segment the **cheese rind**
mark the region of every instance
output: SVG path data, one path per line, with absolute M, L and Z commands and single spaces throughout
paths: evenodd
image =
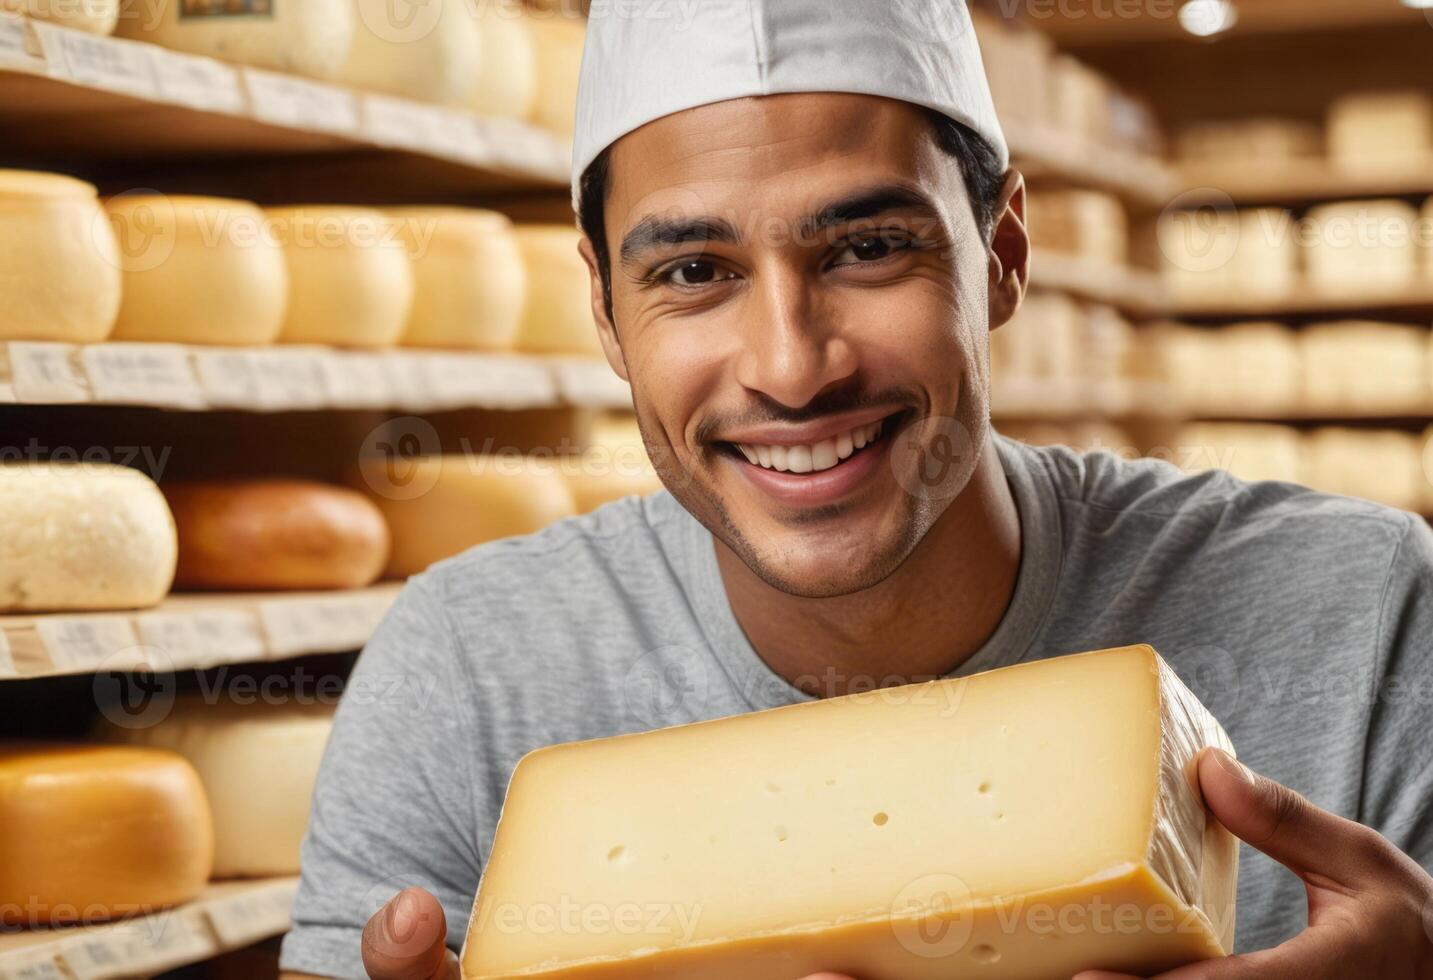
M 582 236 L 576 228 L 560 225 L 517 225 L 515 231 L 527 274 L 527 291 L 522 323 L 517 342 L 518 349 L 536 353 L 585 353 L 601 355 L 602 350 L 592 312 L 589 275 L 578 249 Z
M 585 34 L 585 21 L 574 17 L 530 15 L 526 20 L 533 38 L 537 75 L 537 90 L 531 113 L 531 121 L 561 136 L 571 137 L 575 129 L 577 97 Z
M 411 6 L 397 5 L 381 0 L 348 0 L 356 9 L 352 44 L 338 77 L 343 83 L 377 92 L 429 102 L 460 105 L 469 98 L 478 79 L 483 51 L 479 24 L 468 0 L 435 0 Z
M 1305 404 L 1308 410 L 1336 415 L 1342 412 L 1373 414 L 1377 412 L 1419 414 L 1429 407 L 1428 328 L 1410 325 L 1354 321 L 1309 325 L 1299 333 Z
M 190 0 L 124 0 L 116 32 L 120 37 L 153 43 L 167 48 L 249 66 L 325 79 L 333 77 L 342 65 L 355 35 L 355 16 L 352 0 L 304 0 L 298 3 L 274 3 L 269 14 L 252 13 L 245 4 L 194 3 Z
M 521 15 L 521 4 L 514 0 L 505 5 L 497 0 L 471 0 L 476 3 L 481 45 L 480 64 L 473 90 L 468 100 L 469 108 L 485 116 L 526 119 L 533 113 L 538 93 L 538 74 L 536 41 L 527 19 Z
M 954 975 L 1007 978 L 1068 976 L 1094 967 L 1146 975 L 1230 951 L 1237 841 L 1207 818 L 1189 773 L 1195 755 L 1206 746 L 1230 747 L 1218 724 L 1148 646 L 1026 664 L 973 677 L 863 694 L 649 733 L 541 749 L 517 766 L 473 912 L 462 963 L 466 980 L 675 977 L 780 980 L 835 969 L 873 980 L 936 980 Z

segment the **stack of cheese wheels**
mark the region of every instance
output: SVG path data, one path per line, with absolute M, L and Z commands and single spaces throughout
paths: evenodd
M 95 34 L 108 35 L 114 31 L 120 10 L 120 0 L 0 0 L 0 12 L 21 14 Z
M 0 304 L 0 338 L 89 343 L 103 340 L 113 327 L 121 299 L 120 253 L 93 186 L 70 178 L 46 173 L 0 170 L 0 278 L 4 284 L 4 300 Z
M 207 56 L 239 64 L 323 79 L 332 78 L 343 64 L 355 34 L 353 0 L 304 0 L 298 3 L 266 3 L 267 13 L 253 12 L 250 4 L 225 2 L 221 0 L 125 0 L 116 34 L 130 39 L 149 42 L 178 51 Z
M 389 212 L 398 236 L 406 247 L 416 287 L 401 342 L 407 346 L 508 351 L 516 342 L 527 297 L 527 273 L 512 223 L 503 214 L 485 210 L 450 208 L 398 208 Z
M 422 571 L 431 564 L 482 543 L 506 537 L 530 534 L 575 512 L 575 503 L 555 461 L 513 454 L 427 456 L 402 464 L 407 468 L 400 483 L 392 478 L 387 458 L 363 459 L 359 473 L 390 527 L 393 544 L 388 570 L 389 577 L 404 578 Z
M 1128 258 L 1128 219 L 1118 198 L 1108 194 L 1081 190 L 1031 192 L 1028 204 L 1029 226 L 1033 245 L 1038 250 L 1083 258 L 1104 265 L 1123 266 Z
M 1318 126 L 1301 120 L 1280 118 L 1250 118 L 1197 124 L 1183 130 L 1178 142 L 1179 155 L 1185 162 L 1226 168 L 1238 166 L 1268 166 L 1270 162 L 1318 159 L 1323 149 L 1323 134 Z
M 406 324 L 414 292 L 413 276 L 403 244 L 393 233 L 391 222 L 380 212 L 363 208 L 313 205 L 267 210 L 270 226 L 283 247 L 288 273 L 287 317 L 277 339 L 284 343 L 309 343 L 361 348 L 383 348 L 397 343 Z
M 571 137 L 575 129 L 577 96 L 585 33 L 585 22 L 579 18 L 549 13 L 533 13 L 529 19 L 535 42 L 538 79 L 537 93 L 530 121 L 562 136 Z
M 1301 397 L 1301 367 L 1298 337 L 1293 329 L 1283 324 L 1271 322 L 1250 322 L 1235 324 L 1209 332 L 1213 350 L 1204 372 L 1204 385 L 1211 394 L 1211 402 L 1204 407 L 1226 414 L 1273 415 L 1297 408 Z
M 111 198 L 106 204 L 120 244 L 124 272 L 123 299 L 112 339 L 131 341 L 162 341 L 228 345 L 265 345 L 276 339 L 284 323 L 288 285 L 283 251 L 271 233 L 262 211 L 249 202 L 214 198 L 134 194 Z
M 1080 376 L 1084 381 L 1099 385 L 1112 387 L 1123 383 L 1131 374 L 1130 362 L 1134 352 L 1136 332 L 1132 324 L 1118 311 L 1111 307 L 1100 305 L 1090 305 L 1085 308 L 1081 320 L 1079 345 L 1080 355 Z
M 1320 490 L 1370 500 L 1400 509 L 1415 511 L 1423 504 L 1425 480 L 1422 468 L 1422 444 L 1415 434 L 1392 430 L 1371 430 L 1331 427 L 1317 430 L 1305 437 L 1308 484 Z
M 168 715 L 159 723 L 139 729 L 109 724 L 100 733 L 106 739 L 178 752 L 196 769 L 213 809 L 215 843 L 213 869 L 215 879 L 298 874 L 300 845 L 307 826 L 311 796 L 323 752 L 332 726 L 333 706 L 319 701 L 239 704 L 229 701 L 209 704 L 197 696 L 179 698 Z
M 179 553 L 175 585 L 182 589 L 277 590 L 317 590 L 355 588 L 370 584 L 380 575 L 388 559 L 390 534 L 382 516 L 368 499 L 352 489 L 303 480 L 255 479 L 165 484 L 164 488 L 178 529 Z
M 1410 286 L 1420 275 L 1417 228 L 1418 211 L 1402 200 L 1385 200 L 1340 202 L 1311 209 L 1306 218 L 1308 244 L 1304 251 L 1309 279 L 1317 286 L 1338 290 L 1363 292 L 1373 288 L 1404 288 Z
M 108 464 L 17 462 L 0 465 L 0 605 L 0 611 L 95 610 L 136 608 L 155 605 L 167 594 L 174 575 L 177 549 L 174 523 L 161 492 L 147 476 L 133 469 Z
M 0 892 L 0 924 L 30 926 L 87 924 L 118 917 L 152 913 L 196 897 L 210 876 L 215 846 L 210 807 L 195 769 L 179 755 L 158 749 L 117 746 L 0 745 Z
M 1200 412 L 1209 410 L 1219 396 L 1218 392 L 1211 393 L 1206 386 L 1206 378 L 1213 374 L 1208 367 L 1212 357 L 1211 331 L 1171 321 L 1147 324 L 1138 331 L 1133 372 L 1136 376 L 1167 388 L 1173 402 L 1183 411 Z
M 1376 174 L 1390 172 L 1407 172 L 1411 161 L 1426 160 L 1433 152 L 1433 100 L 1425 91 L 1359 92 L 1339 99 L 1330 106 L 1328 126 L 1329 157 L 1338 168 L 1349 173 Z
M 992 349 L 999 348 L 998 359 L 1005 377 L 1017 380 L 1069 381 L 1077 375 L 1080 358 L 1079 345 L 1084 316 L 1080 306 L 1063 294 L 1050 292 L 1034 292 L 1027 298 L 1014 319 L 993 335 Z
M 519 332 L 518 348 L 536 353 L 558 353 L 601 354 L 602 350 L 592 312 L 588 271 L 578 251 L 581 233 L 574 228 L 561 225 L 518 225 L 516 235 L 527 272 L 526 283 L 527 291 L 522 326 Z
M 1056 55 L 1051 62 L 1052 70 L 1047 80 L 1051 114 L 1048 121 L 1078 140 L 1098 144 L 1105 141 L 1109 133 L 1111 96 L 1114 87 L 1102 74 L 1075 58 L 1065 55 Z
M 468 0 L 429 0 L 423 4 L 398 5 L 382 0 L 345 0 L 355 9 L 354 39 L 338 78 L 347 84 L 377 92 L 430 102 L 461 105 L 469 99 L 479 79 L 483 50 L 479 25 Z
M 1326 414 L 1423 413 L 1429 406 L 1428 329 L 1421 326 L 1363 322 L 1340 322 L 1309 326 L 1299 334 L 1303 371 L 1303 398 L 1307 409 Z
M 1182 427 L 1177 435 L 1174 461 L 1189 471 L 1224 470 L 1243 480 L 1264 481 L 1303 482 L 1305 478 L 1304 448 L 1298 431 L 1288 426 L 1242 423 L 1194 423 Z
M 478 74 L 467 104 L 470 109 L 486 116 L 527 119 L 533 114 L 538 92 L 538 71 L 536 39 L 518 0 L 469 0 L 475 5 L 481 46 Z
M 650 460 L 635 416 L 628 412 L 621 415 L 605 414 L 594 420 L 592 427 L 592 442 L 586 452 L 563 461 L 563 472 L 579 513 L 587 513 L 606 503 L 630 496 L 644 496 L 661 490 L 663 486 Z

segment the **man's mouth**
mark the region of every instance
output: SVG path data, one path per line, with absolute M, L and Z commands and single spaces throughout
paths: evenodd
M 795 475 L 817 474 L 836 468 L 876 446 L 899 428 L 897 424 L 906 412 L 902 412 L 858 426 L 809 444 L 781 445 L 741 442 L 726 443 L 730 451 L 752 465 L 766 470 Z

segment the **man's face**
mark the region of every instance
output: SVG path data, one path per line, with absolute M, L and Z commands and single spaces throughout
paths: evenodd
M 990 256 L 976 224 L 958 164 L 940 149 L 927 114 L 905 103 L 865 96 L 822 93 L 740 99 L 679 113 L 625 136 L 612 150 L 606 225 L 611 256 L 615 334 L 603 323 L 609 358 L 630 379 L 644 439 L 669 491 L 764 580 L 789 594 L 817 597 L 849 594 L 878 584 L 903 562 L 970 478 L 987 425 Z

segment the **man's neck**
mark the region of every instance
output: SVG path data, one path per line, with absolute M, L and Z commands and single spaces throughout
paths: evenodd
M 949 673 L 980 649 L 996 629 L 1011 601 L 1020 564 L 1021 538 L 1018 512 L 992 439 L 966 489 L 949 506 L 902 566 L 884 581 L 860 593 L 825 599 L 800 598 L 778 591 L 758 577 L 723 542 L 716 541 L 718 563 L 733 612 L 757 653 L 781 678 L 813 695 L 825 697 L 934 678 Z

